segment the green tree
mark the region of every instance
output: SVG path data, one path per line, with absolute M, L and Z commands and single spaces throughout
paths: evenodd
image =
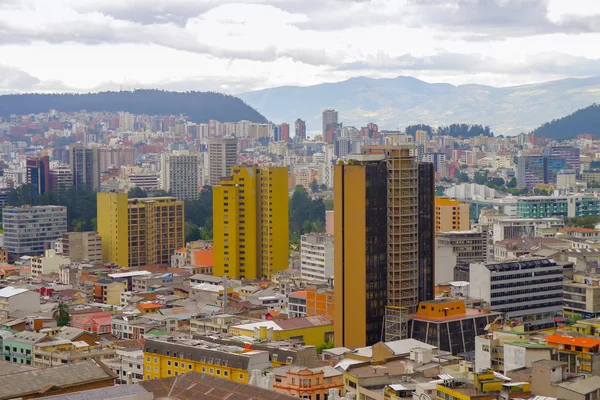
M 316 347 L 317 353 L 320 354 L 324 351 L 322 350 L 330 349 L 335 347 L 333 341 L 329 341 L 321 344 Z
M 299 185 L 295 189 L 289 204 L 289 230 L 290 240 L 295 243 L 299 242 L 299 236 L 305 233 L 312 232 L 323 232 L 325 224 L 325 204 L 322 198 L 311 200 L 307 191 L 304 187 Z
M 517 179 L 514 177 L 511 178 L 511 179 L 506 186 L 508 187 L 506 188 L 515 188 L 517 185 Z
M 575 227 L 591 229 L 595 229 L 599 222 L 599 216 L 584 216 L 586 217 L 581 217 L 567 218 L 566 225 L 571 227 Z
M 191 222 L 187 222 L 187 220 L 184 224 L 184 227 L 185 241 L 188 242 L 199 240 L 201 239 L 201 232 L 199 227 L 193 223 Z
M 320 191 L 327 191 L 328 188 L 326 184 L 321 184 L 320 187 Z
M 495 177 L 490 179 L 490 183 L 495 186 L 499 187 L 500 186 L 504 186 L 505 182 L 505 181 L 503 178 L 499 177 Z
M 326 199 L 328 200 L 324 200 L 325 208 L 326 206 L 326 211 L 329 211 L 334 209 L 334 201 L 330 199 Z
M 320 188 L 316 179 L 313 179 L 310 186 L 311 190 L 312 193 L 316 193 L 319 192 Z
M 483 185 L 487 181 L 488 171 L 486 170 L 479 170 L 475 173 L 474 177 L 474 181 L 476 184 Z
M 58 326 L 64 326 L 68 325 L 71 319 L 69 309 L 67 304 L 63 302 L 59 302 L 52 310 L 52 315 L 56 320 Z
M 462 171 L 458 176 L 458 178 L 459 182 L 466 183 L 468 183 L 470 181 L 469 177 L 466 173 L 462 173 Z

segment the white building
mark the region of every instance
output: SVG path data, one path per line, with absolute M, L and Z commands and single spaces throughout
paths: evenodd
M 31 258 L 31 276 L 35 278 L 42 275 L 46 275 L 54 273 L 58 273 L 61 266 L 70 264 L 71 260 L 67 257 L 60 255 L 56 254 L 56 250 L 50 249 L 45 251 L 44 256 L 35 256 Z
M 40 312 L 40 293 L 23 288 L 8 286 L 0 290 L 0 318 L 8 318 L 14 311 L 29 312 Z
M 186 150 L 180 150 L 169 154 L 163 153 L 161 156 L 161 181 L 162 189 L 169 192 L 179 200 L 189 200 L 197 198 L 201 182 L 203 163 L 199 153 L 192 153 Z
M 135 384 L 143 380 L 143 375 L 144 359 L 143 350 L 116 350 L 116 358 L 112 359 L 102 360 L 104 364 L 117 374 L 116 384 Z
M 310 233 L 301 236 L 301 277 L 308 279 L 326 281 L 333 276 L 334 270 L 334 240 L 333 236 L 322 233 Z

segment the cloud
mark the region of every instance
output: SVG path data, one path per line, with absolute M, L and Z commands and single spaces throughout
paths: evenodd
M 40 80 L 24 71 L 12 67 L 0 65 L 0 90 L 30 90 L 36 87 L 40 82 Z

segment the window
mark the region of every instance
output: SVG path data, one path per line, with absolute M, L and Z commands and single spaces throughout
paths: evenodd
M 158 359 L 156 358 L 154 358 L 154 362 L 155 364 L 158 363 Z
M 154 373 L 158 373 L 158 367 L 155 367 L 154 369 Z
M 219 369 L 217 369 L 216 372 L 217 375 L 221 375 L 221 370 Z
M 239 373 L 238 378 L 239 376 L 239 380 L 243 380 L 244 379 L 244 375 L 241 373 Z
M 168 366 L 171 366 L 172 364 L 171 360 L 168 360 L 167 363 Z
M 179 364 L 176 360 L 176 362 L 174 362 L 174 366 L 177 367 L 179 366 Z
M 149 366 L 147 366 L 146 369 L 149 373 L 151 371 L 151 367 Z
M 170 377 L 171 373 L 171 370 L 169 370 L 171 369 L 167 370 L 167 375 L 169 375 Z
M 226 369 L 224 372 L 223 370 L 223 374 L 226 378 L 228 376 L 228 372 Z
M 192 370 L 193 368 L 192 364 L 189 364 L 188 367 L 189 370 Z
M 149 364 L 151 361 L 151 357 L 148 356 L 146 360 Z
M 146 379 L 146 380 L 150 380 L 151 379 L 149 374 L 148 376 L 147 374 Z
M 212 368 L 210 368 L 209 372 L 210 374 L 214 374 L 214 369 Z
M 202 372 L 205 373 L 206 371 L 206 367 L 203 366 L 202 368 Z

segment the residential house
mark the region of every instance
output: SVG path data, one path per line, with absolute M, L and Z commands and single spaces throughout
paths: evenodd
M 45 334 L 25 331 L 24 332 L 20 332 L 9 338 L 5 338 L 3 341 L 3 348 L 4 360 L 22 364 L 33 365 L 33 348 L 35 344 L 51 341 L 51 338 Z
M 19 311 L 28 313 L 39 312 L 40 310 L 40 293 L 23 288 L 8 286 L 0 290 L 0 318 L 7 318 L 14 312 Z
M 86 331 L 95 333 L 100 334 L 111 333 L 111 329 L 112 323 L 111 314 L 104 312 L 99 312 L 89 316 L 73 319 L 70 321 L 70 326 L 81 329 Z

